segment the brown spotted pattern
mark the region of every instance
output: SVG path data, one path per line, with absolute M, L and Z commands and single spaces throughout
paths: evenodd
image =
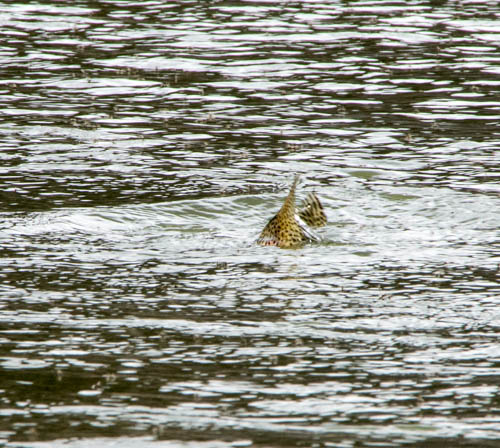
M 327 224 L 327 219 L 322 205 L 315 193 L 309 193 L 307 198 L 303 205 L 301 210 L 299 210 L 299 215 L 302 220 L 307 224 L 312 227 L 321 227 Z
M 289 193 L 278 213 L 270 220 L 261 233 L 257 242 L 259 245 L 276 246 L 283 248 L 292 248 L 299 247 L 308 241 L 316 239 L 306 228 L 302 221 L 313 227 L 318 227 L 326 224 L 326 218 L 323 208 L 316 195 L 311 193 L 305 202 L 303 208 L 298 212 L 299 220 L 297 217 L 295 207 L 295 191 L 299 176 L 296 176 L 292 185 Z

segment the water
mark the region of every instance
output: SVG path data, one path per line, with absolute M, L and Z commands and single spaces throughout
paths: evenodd
M 496 2 L 264 2 L 81 2 L 0 5 L 0 241 L 0 444 L 9 447 L 232 447 L 497 446 L 500 435 L 499 399 L 500 361 L 499 117 L 500 8 Z M 314 189 L 324 204 L 330 224 L 320 232 L 323 242 L 292 251 L 254 245 L 260 231 L 282 202 L 295 173 L 301 173 L 299 197 Z

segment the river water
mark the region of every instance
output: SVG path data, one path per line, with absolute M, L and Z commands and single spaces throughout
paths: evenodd
M 0 4 L 0 445 L 10 447 L 329 447 L 497 447 L 500 442 L 500 7 L 497 1 L 231 1 L 195 2 L 77 0 L 70 2 L 35 1 Z M 322 241 L 293 251 L 255 245 L 259 232 L 280 206 L 296 173 L 301 174 L 298 196 L 314 190 L 322 201 L 330 223 L 319 232 Z

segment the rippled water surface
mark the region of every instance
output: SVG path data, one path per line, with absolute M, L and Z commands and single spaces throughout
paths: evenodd
M 486 1 L 282 1 L 147 2 L 78 0 L 71 2 L 21 2 L 0 4 L 0 444 L 10 447 L 241 447 L 498 446 L 500 435 L 500 5 Z M 315 190 L 326 208 L 329 224 L 319 232 L 322 241 L 293 251 L 255 245 L 258 233 L 281 205 L 295 173 L 300 173 L 299 197 Z

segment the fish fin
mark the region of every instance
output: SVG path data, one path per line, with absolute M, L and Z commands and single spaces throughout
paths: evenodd
M 311 227 L 321 227 L 327 224 L 327 219 L 322 205 L 315 193 L 309 193 L 308 197 L 307 197 L 298 213 L 301 219 L 307 224 Z

